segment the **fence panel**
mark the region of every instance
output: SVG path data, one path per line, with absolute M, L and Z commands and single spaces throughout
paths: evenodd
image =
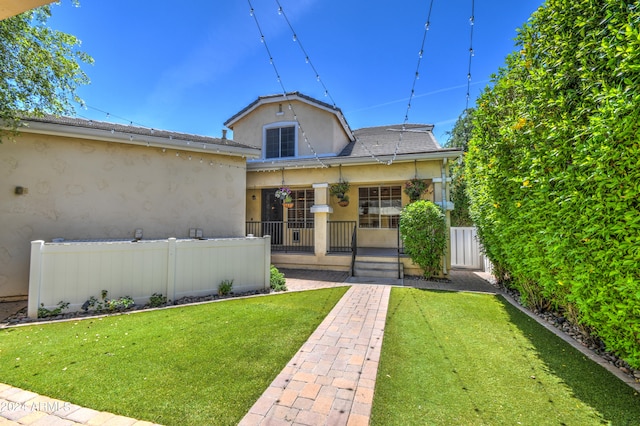
M 38 307 L 54 308 L 60 301 L 69 303 L 69 311 L 77 311 L 91 295 L 99 298 L 103 290 L 107 290 L 109 298 L 131 296 L 137 304 L 144 304 L 153 293 L 160 293 L 173 300 L 184 296 L 214 294 L 222 280 L 234 280 L 234 291 L 243 292 L 269 288 L 270 237 L 262 238 L 238 238 L 199 240 L 168 240 L 129 242 L 83 242 L 47 243 L 40 241 L 32 241 L 28 311 L 28 315 L 33 318 L 37 316 Z

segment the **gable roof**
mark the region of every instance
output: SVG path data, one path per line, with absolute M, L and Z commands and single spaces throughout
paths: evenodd
M 240 120 L 248 115 L 260 106 L 269 104 L 280 103 L 289 103 L 296 100 L 323 110 L 335 115 L 349 139 L 353 142 L 354 138 L 353 133 L 342 112 L 339 108 L 309 96 L 303 94 L 299 92 L 289 92 L 285 94 L 281 94 L 261 96 L 224 122 L 224 125 L 231 129 Z
M 42 117 L 32 117 L 24 118 L 19 131 L 25 133 L 37 133 L 68 137 L 88 139 L 137 145 L 143 145 L 197 152 L 211 152 L 252 158 L 260 156 L 260 150 L 255 147 L 238 143 L 228 139 L 161 130 L 143 127 L 69 117 L 58 117 L 50 115 Z

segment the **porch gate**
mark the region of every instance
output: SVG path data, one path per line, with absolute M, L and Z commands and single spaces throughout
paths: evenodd
M 452 268 L 459 268 L 485 270 L 485 264 L 481 246 L 478 240 L 475 227 L 450 227 L 451 254 L 451 264 Z

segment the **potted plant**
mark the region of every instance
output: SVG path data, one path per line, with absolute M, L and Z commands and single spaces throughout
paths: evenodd
M 278 199 L 282 202 L 283 206 L 289 208 L 293 207 L 293 200 L 291 194 L 291 189 L 287 187 L 283 186 L 276 191 L 275 196 Z
M 330 195 L 336 196 L 338 199 L 338 204 L 343 207 L 349 205 L 349 197 L 346 193 L 350 190 L 350 186 L 349 182 L 345 181 L 340 181 L 340 182 L 330 185 L 329 192 L 330 190 Z
M 429 184 L 426 180 L 417 178 L 413 178 L 405 183 L 405 187 L 404 191 L 409 197 L 411 202 L 417 201 L 421 196 L 428 188 Z

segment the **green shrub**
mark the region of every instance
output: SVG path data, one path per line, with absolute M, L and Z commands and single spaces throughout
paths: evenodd
M 572 320 L 595 332 L 611 350 L 636 368 L 640 367 L 640 280 L 638 265 L 640 260 L 640 148 L 638 136 L 640 116 L 640 25 L 640 9 L 627 2 L 577 0 L 573 2 L 548 0 L 519 31 L 518 40 L 520 51 L 510 55 L 491 86 L 479 98 L 474 116 L 474 130 L 466 161 L 467 192 L 471 201 L 471 214 L 488 257 L 505 270 L 513 286 L 519 290 L 525 303 L 542 308 L 548 306 L 568 312 Z
M 150 296 L 148 306 L 153 307 L 159 307 L 165 305 L 167 302 L 167 297 L 162 295 L 161 293 L 155 293 Z
M 401 213 L 400 220 L 400 230 L 405 252 L 411 257 L 412 261 L 423 269 L 426 278 L 440 275 L 442 259 L 447 245 L 447 239 L 445 215 L 441 208 L 429 201 L 420 200 L 406 206 Z
M 229 295 L 232 291 L 233 284 L 233 280 L 223 280 L 219 285 L 218 289 L 218 293 L 220 296 L 224 296 Z
M 107 312 L 117 312 L 126 310 L 135 306 L 135 301 L 130 296 L 126 296 L 114 299 L 108 299 L 108 290 L 101 290 L 101 300 L 98 300 L 95 296 L 91 296 L 82 306 L 81 309 L 87 312 L 92 308 L 96 313 Z
M 270 270 L 270 288 L 277 292 L 282 291 L 287 291 L 285 275 L 279 271 L 274 265 L 271 265 Z
M 44 307 L 44 304 L 41 303 L 41 305 L 38 309 L 38 318 L 44 318 L 56 316 L 61 314 L 63 310 L 67 309 L 69 305 L 69 302 L 60 301 L 56 308 L 50 310 Z

